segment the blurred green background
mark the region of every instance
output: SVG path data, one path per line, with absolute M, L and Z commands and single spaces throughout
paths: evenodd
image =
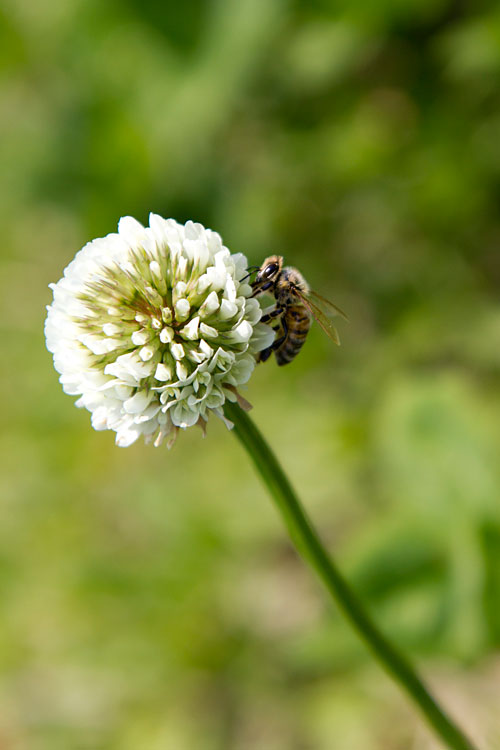
M 351 324 L 339 326 L 343 346 L 337 350 L 315 325 L 299 358 L 287 367 L 259 366 L 245 394 L 254 405 L 253 416 L 274 447 L 329 546 L 385 631 L 415 660 L 438 696 L 483 748 L 500 748 L 500 464 L 498 452 L 500 433 L 500 7 L 498 3 L 439 0 L 378 1 L 224 0 L 164 3 L 147 0 L 3 0 L 0 7 L 1 315 L 2 330 L 0 488 L 0 747 L 4 750 L 397 750 L 438 748 L 416 714 L 358 641 L 289 545 L 280 520 L 235 438 L 213 419 L 206 441 L 194 430 L 182 435 L 172 452 L 140 445 L 116 449 L 113 433 L 97 433 L 60 387 L 42 336 L 48 288 L 86 240 L 115 230 L 119 216 L 129 214 L 146 223 L 149 210 L 184 221 L 191 218 L 220 231 L 226 244 L 256 263 L 275 251 L 300 268 L 313 287 L 348 311 Z

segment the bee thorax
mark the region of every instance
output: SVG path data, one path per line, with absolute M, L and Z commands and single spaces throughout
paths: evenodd
M 309 293 L 309 287 L 303 276 L 294 267 L 284 267 L 275 285 L 275 295 L 278 303 L 285 306 L 293 304 L 297 302 L 298 294 L 294 291 L 296 289 L 303 294 Z

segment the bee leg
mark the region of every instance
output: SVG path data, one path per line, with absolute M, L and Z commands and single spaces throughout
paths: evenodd
M 264 362 L 268 360 L 272 353 L 275 349 L 275 340 L 270 346 L 260 352 L 258 358 L 258 362 Z M 281 325 L 277 325 L 273 327 L 273 329 L 277 335 L 282 329 Z
M 261 317 L 260 322 L 264 323 L 268 323 L 269 321 L 282 315 L 284 311 L 285 310 L 281 307 L 277 306 L 272 310 Z M 280 330 L 278 329 L 273 329 L 276 330 Z
M 260 352 L 258 358 L 258 362 L 266 362 L 269 358 L 273 351 L 273 348 L 274 347 L 270 346 Z
M 288 336 L 288 327 L 284 316 L 281 320 L 282 335 L 274 341 L 271 347 L 275 352 L 284 344 Z
M 273 287 L 275 282 L 274 281 L 270 281 L 258 286 L 256 286 L 256 282 L 252 283 L 253 292 L 251 296 L 252 298 L 255 297 Z

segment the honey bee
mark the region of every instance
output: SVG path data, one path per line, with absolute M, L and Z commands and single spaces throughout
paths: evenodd
M 268 323 L 276 320 L 274 328 L 276 335 L 274 342 L 268 347 L 260 352 L 259 361 L 264 362 L 274 353 L 279 366 L 290 363 L 297 355 L 305 342 L 313 317 L 329 337 L 338 345 L 340 341 L 336 330 L 329 317 L 337 314 L 347 319 L 345 313 L 335 305 L 311 290 L 301 273 L 293 267 L 283 267 L 283 257 L 275 255 L 266 258 L 258 270 L 252 285 L 253 297 L 266 292 L 275 296 L 275 307 L 263 315 L 261 322 Z

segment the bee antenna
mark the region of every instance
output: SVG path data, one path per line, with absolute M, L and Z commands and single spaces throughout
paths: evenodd
M 248 278 L 256 271 L 260 269 L 260 266 L 251 266 L 247 267 L 247 269 L 248 273 L 241 279 L 239 281 L 240 283 L 244 281 Z

